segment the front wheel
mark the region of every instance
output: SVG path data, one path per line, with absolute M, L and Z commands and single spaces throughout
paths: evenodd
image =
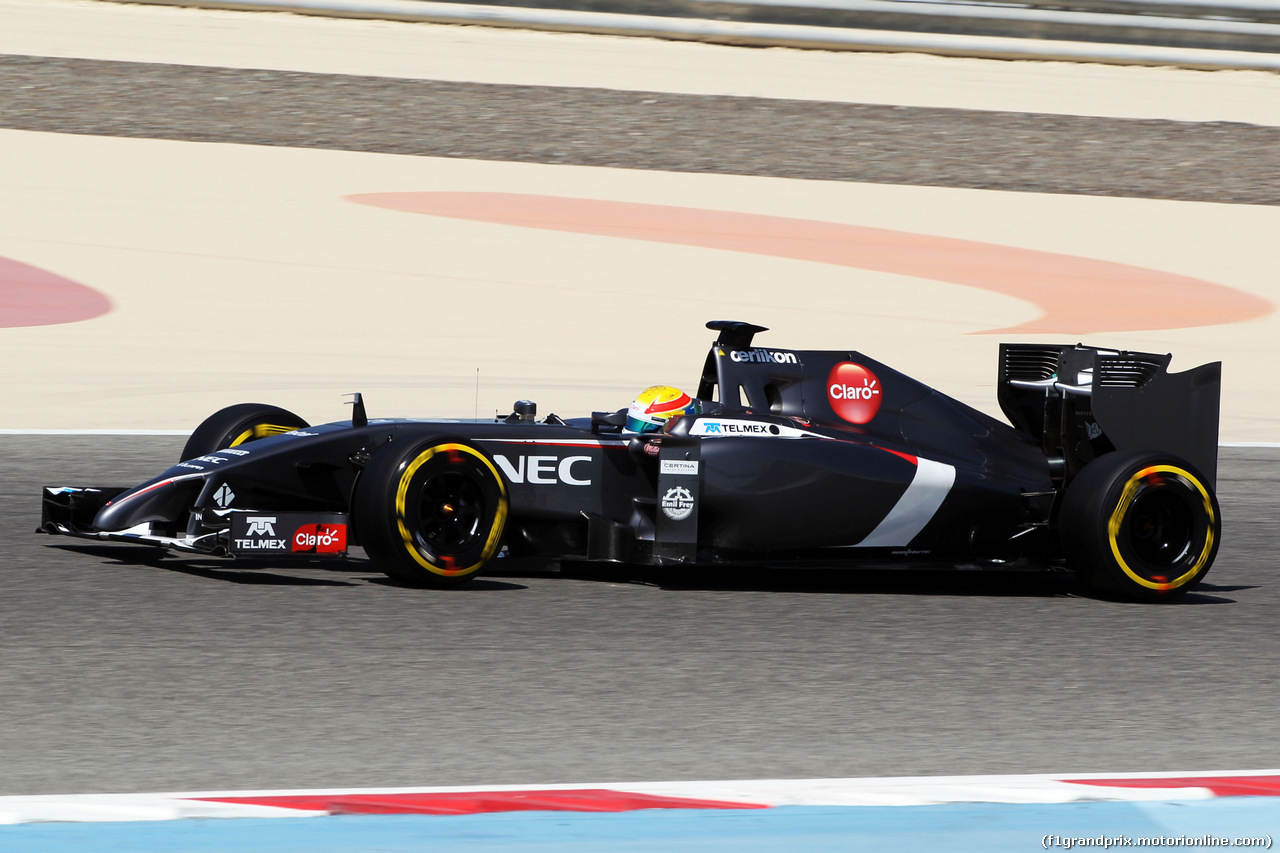
M 205 419 L 193 432 L 183 448 L 182 462 L 226 448 L 233 448 L 248 442 L 307 427 L 308 423 L 296 414 L 275 406 L 255 403 L 243 403 L 224 408 Z
M 425 442 L 391 443 L 376 454 L 361 476 L 353 503 L 353 520 L 362 545 L 379 570 L 396 579 L 415 586 L 440 587 L 458 586 L 476 575 L 498 554 L 508 509 L 506 485 L 490 460 L 480 450 L 462 441 L 438 438 Z
M 1175 456 L 1145 450 L 1107 453 L 1085 466 L 1067 489 L 1059 519 L 1062 542 L 1070 567 L 1092 588 L 1143 601 L 1164 601 L 1186 593 L 1201 581 L 1213 563 L 1221 538 L 1221 513 L 1213 489 L 1192 466 Z

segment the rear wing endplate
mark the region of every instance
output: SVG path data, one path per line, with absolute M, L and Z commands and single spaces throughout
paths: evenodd
M 1051 461 L 1061 458 L 1064 478 L 1069 480 L 1088 461 L 1109 450 L 1157 450 L 1177 455 L 1194 465 L 1210 482 L 1216 482 L 1220 400 L 1221 362 L 1213 362 L 1179 373 L 1167 372 L 1172 355 L 1109 350 L 1079 345 L 1001 344 L 998 395 L 1001 408 L 1014 426 L 1039 440 Z

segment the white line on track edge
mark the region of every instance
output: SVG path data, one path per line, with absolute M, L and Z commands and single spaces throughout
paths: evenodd
M 0 435 L 54 435 L 77 436 L 187 436 L 191 434 L 191 430 L 102 429 L 22 429 L 0 428 Z

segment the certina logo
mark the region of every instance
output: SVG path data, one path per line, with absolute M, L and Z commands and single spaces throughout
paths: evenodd
M 247 524 L 246 535 L 251 536 L 257 535 L 274 537 L 276 534 L 274 527 L 276 521 L 276 517 L 246 517 Z
M 292 537 L 292 552 L 339 553 L 346 550 L 347 528 L 344 524 L 322 524 L 305 524 L 300 526 Z
M 729 353 L 730 361 L 744 363 L 759 363 L 798 364 L 798 359 L 794 353 L 782 351 L 771 351 L 759 347 L 748 350 L 734 350 Z
M 699 467 L 699 462 L 695 460 L 677 460 L 667 459 L 660 462 L 660 474 L 686 475 L 697 475 Z
M 667 490 L 661 501 L 661 507 L 664 514 L 674 521 L 681 521 L 686 519 L 692 514 L 694 507 L 694 500 L 690 491 L 683 487 L 677 486 Z
M 513 461 L 502 455 L 495 453 L 494 460 L 510 482 L 514 484 L 526 483 L 540 485 L 553 485 L 559 483 L 572 486 L 587 486 L 592 483 L 588 469 L 578 467 L 575 473 L 575 466 L 583 463 L 590 464 L 591 456 L 572 456 L 561 458 L 554 456 L 519 456 Z
M 836 414 L 846 421 L 857 424 L 869 423 L 877 414 L 882 401 L 882 392 L 878 379 L 869 369 L 862 365 L 849 362 L 842 362 L 834 367 L 828 376 L 827 385 L 829 402 Z

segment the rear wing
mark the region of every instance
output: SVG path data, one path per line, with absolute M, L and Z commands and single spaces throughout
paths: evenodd
M 1216 482 L 1220 398 L 1221 362 L 1209 363 L 1181 373 L 1169 373 L 1167 369 L 1173 356 L 1103 349 L 1081 345 L 1005 344 L 1000 345 L 998 401 L 1011 424 L 1041 443 L 1056 480 L 1069 481 L 1087 462 L 1111 450 L 1157 450 L 1175 454 L 1193 464 L 1210 482 Z

